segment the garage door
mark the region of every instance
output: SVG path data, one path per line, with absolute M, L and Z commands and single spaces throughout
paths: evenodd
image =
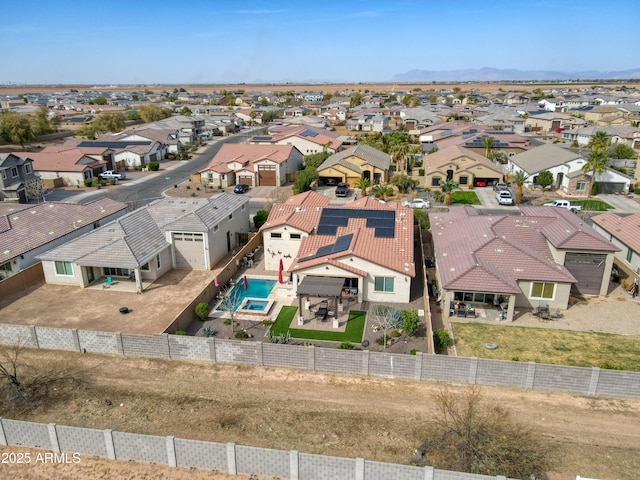
M 614 182 L 607 183 L 601 182 L 597 182 L 598 188 L 598 193 L 605 194 L 609 194 L 622 193 L 626 191 L 625 187 L 626 183 L 612 183 Z
M 572 293 L 578 293 L 586 295 L 599 295 L 602 280 L 606 261 L 606 255 L 600 254 L 567 253 L 565 259 L 565 266 L 578 282 L 572 286 Z
M 245 184 L 251 186 L 253 186 L 253 177 L 251 176 L 239 176 L 238 179 L 237 183 L 240 184 Z
M 199 233 L 181 233 L 175 232 L 172 236 L 175 255 L 176 269 L 200 269 L 204 268 L 204 251 L 203 234 Z
M 276 167 L 273 165 L 258 165 L 258 181 L 260 186 L 276 186 Z

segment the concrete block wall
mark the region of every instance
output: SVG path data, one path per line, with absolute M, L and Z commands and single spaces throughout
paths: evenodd
M 367 480 L 425 480 L 425 468 L 403 465 L 393 464 L 371 461 L 365 461 L 364 471 L 364 475 Z
M 414 379 L 416 370 L 416 362 L 422 360 L 417 356 L 371 352 L 369 356 L 369 375 L 396 378 Z
M 536 364 L 536 370 L 533 388 L 537 390 L 566 392 L 587 395 L 589 391 L 589 387 L 592 374 L 592 368 L 570 367 L 566 367 L 554 365 L 540 364 Z
M 362 359 L 363 355 L 363 351 L 355 351 L 321 348 L 315 348 L 315 370 L 321 371 L 348 374 L 367 375 L 367 370 L 363 371 L 363 364 Z
M 437 381 L 457 383 L 469 383 L 472 360 L 470 358 L 458 357 L 452 357 L 437 355 L 423 355 L 422 380 L 429 381 Z
M 640 398 L 640 375 L 635 372 L 608 370 L 600 370 L 595 395 L 602 396 L 622 397 L 633 398 Z
M 66 329 L 37 326 L 35 327 L 39 348 L 72 351 L 80 351 L 78 333 L 77 329 Z
M 213 339 L 197 337 L 174 335 L 168 335 L 169 348 L 170 358 L 174 359 L 199 360 L 212 361 L 209 343 L 214 341 Z
M 79 453 L 83 455 L 90 455 L 102 457 L 107 457 L 108 453 L 105 441 L 105 436 L 103 431 L 99 430 L 85 428 L 57 425 L 56 429 L 59 447 L 62 452 L 72 452 Z
M 263 364 L 265 367 L 290 368 L 304 370 L 315 370 L 315 347 L 276 344 L 268 343 L 263 343 Z
M 225 444 L 200 441 L 176 438 L 174 441 L 176 457 L 176 462 L 178 467 L 191 467 L 204 470 L 227 471 L 227 450 Z
M 158 335 L 138 335 L 122 333 L 121 336 L 124 355 L 152 357 L 170 358 L 168 339 L 166 334 Z
M 478 359 L 478 366 L 476 376 L 476 384 L 512 387 L 527 389 L 526 383 L 528 368 L 528 363 L 482 359 Z
M 312 479 L 352 480 L 356 480 L 356 460 L 354 459 L 300 453 L 298 456 L 299 480 Z
M 120 333 L 78 330 L 78 335 L 80 347 L 80 351 L 91 353 L 108 354 L 123 354 L 122 343 Z
M 239 340 L 215 340 L 215 362 L 255 365 L 262 365 L 262 345 L 258 342 L 246 342 Z
M 235 450 L 237 474 L 248 475 L 257 475 L 262 477 L 275 478 L 290 478 L 290 455 L 287 451 L 241 446 L 236 446 Z
M 132 460 L 136 461 L 169 465 L 169 459 L 167 453 L 167 441 L 166 437 L 155 436 L 121 432 L 112 432 L 113 444 L 116 459 L 123 460 Z
M 13 420 L 3 418 L 1 420 L 4 436 L 8 445 L 16 445 L 53 450 L 49 432 L 49 428 L 47 424 Z
M 2 324 L 0 331 L 0 343 L 7 345 L 22 345 L 31 348 L 39 348 L 36 335 L 35 327 L 31 326 L 16 325 L 6 324 Z
M 467 473 L 450 471 L 440 470 L 434 470 L 433 480 L 509 480 L 503 476 L 496 476 L 496 477 L 477 474 L 471 474 Z

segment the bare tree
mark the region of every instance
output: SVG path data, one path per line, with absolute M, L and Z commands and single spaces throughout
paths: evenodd
M 39 203 L 44 200 L 44 195 L 49 192 L 44 186 L 42 180 L 39 178 L 37 178 L 25 183 L 25 188 L 27 195 L 28 199 L 34 198 Z
M 236 311 L 241 306 L 243 299 L 239 289 L 234 287 L 229 287 L 222 290 L 221 293 L 222 299 L 217 308 L 217 309 L 228 313 L 230 318 L 231 334 L 230 338 L 233 338 L 234 334 L 234 326 Z
M 384 305 L 373 305 L 369 311 L 374 326 L 383 331 L 383 348 L 386 349 L 387 341 L 387 330 L 398 326 L 401 321 L 401 315 L 400 311 L 392 307 Z
M 555 450 L 540 434 L 512 420 L 508 410 L 495 403 L 485 401 L 480 387 L 473 386 L 454 392 L 445 387 L 432 395 L 432 403 L 437 411 L 425 429 L 428 433 L 421 444 L 414 452 L 412 463 L 422 465 L 431 465 L 436 468 L 488 475 L 504 475 L 508 477 L 546 479 L 546 473 L 553 468 Z

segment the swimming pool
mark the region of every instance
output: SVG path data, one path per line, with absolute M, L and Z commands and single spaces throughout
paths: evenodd
M 269 302 L 265 300 L 257 300 L 252 298 L 248 298 L 244 304 L 242 308 L 245 310 L 256 311 L 264 311 L 266 308 Z
M 243 278 L 239 280 L 230 293 L 230 295 L 238 295 L 237 300 L 237 306 L 243 305 L 246 298 L 259 299 L 264 299 L 268 298 L 276 283 L 276 280 L 261 279 L 247 277 L 247 289 L 244 288 L 244 283 Z M 267 304 L 264 304 L 262 310 L 256 306 L 255 311 L 263 311 Z M 216 310 L 227 310 L 219 306 Z

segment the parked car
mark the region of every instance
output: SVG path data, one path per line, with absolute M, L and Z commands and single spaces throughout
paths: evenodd
M 118 180 L 122 180 L 126 178 L 126 176 L 125 172 L 122 172 L 118 170 L 108 170 L 98 174 L 98 177 L 102 179 L 108 179 L 113 178 Z
M 334 179 L 329 178 L 325 180 L 324 181 L 325 185 L 330 186 L 336 186 L 337 184 L 336 180 Z
M 242 194 L 248 191 L 250 187 L 246 184 L 237 184 L 234 188 L 234 193 L 241 194 Z
M 338 197 L 345 197 L 348 195 L 349 189 L 348 185 L 344 183 L 339 183 L 336 188 L 335 192 L 335 196 Z
M 508 191 L 509 189 L 507 184 L 503 182 L 499 182 L 495 184 L 494 183 L 493 190 L 496 191 L 506 190 Z
M 553 202 L 549 203 L 545 203 L 544 206 L 549 206 L 554 207 L 565 208 L 573 212 L 576 212 L 582 209 L 582 206 L 578 205 L 573 205 L 567 200 L 554 200 Z
M 411 201 L 406 201 L 402 203 L 403 206 L 412 208 L 417 209 L 426 209 L 430 208 L 430 202 L 426 200 L 419 198 L 417 198 Z
M 499 205 L 512 205 L 514 204 L 514 200 L 511 194 L 508 190 L 501 190 L 496 192 L 496 197 Z

